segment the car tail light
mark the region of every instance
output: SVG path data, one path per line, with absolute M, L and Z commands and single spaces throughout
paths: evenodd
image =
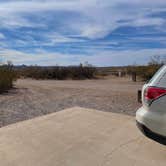
M 150 105 L 152 102 L 153 101 L 162 96 L 166 94 L 166 89 L 155 87 L 147 87 L 144 92 L 144 99 L 147 104 Z

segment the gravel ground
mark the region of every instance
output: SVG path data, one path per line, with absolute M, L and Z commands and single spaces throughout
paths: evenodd
M 126 114 L 131 115 L 135 115 L 135 111 L 140 105 L 137 101 L 137 90 L 141 89 L 142 83 L 135 83 L 131 82 L 128 78 L 108 78 L 101 80 L 94 80 L 74 81 L 70 80 L 60 81 L 41 81 L 26 79 L 22 80 L 18 80 L 15 85 L 15 88 L 8 93 L 0 95 L 0 127 L 13 123 L 24 120 L 39 116 L 50 113 L 58 111 L 75 106 L 97 109 L 97 110 L 114 112 Z

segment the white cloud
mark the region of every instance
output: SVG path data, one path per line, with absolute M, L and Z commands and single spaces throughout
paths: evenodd
M 155 9 L 162 10 L 166 8 L 166 0 L 131 0 L 133 1 L 125 0 L 76 0 L 78 1 L 72 0 L 67 0 L 69 1 L 64 0 L 60 1 L 56 0 L 46 0 L 24 1 L 19 1 L 13 0 L 15 1 L 0 2 L 0 22 L 1 26 L 9 27 L 34 27 L 45 26 L 41 19 L 41 24 L 33 22 L 33 20 L 29 21 L 24 16 L 24 14 L 37 14 L 40 12 L 45 12 L 56 11 L 58 12 L 63 11 L 67 11 L 76 12 L 76 15 L 80 14 L 84 19 L 77 19 L 67 20 L 63 18 L 62 22 L 65 22 L 66 28 L 70 30 L 72 29 L 81 36 L 86 37 L 91 39 L 100 38 L 104 37 L 117 28 L 121 26 L 127 25 L 132 26 L 162 26 L 165 22 L 165 20 L 161 18 L 152 18 L 146 15 L 153 13 Z M 117 22 L 120 20 L 129 20 L 129 23 L 123 23 Z
M 100 25 L 91 24 L 93 25 L 89 25 L 81 26 L 80 29 L 80 36 L 89 38 L 90 39 L 94 39 L 103 38 L 103 37 L 108 35 L 111 31 L 111 30 L 115 28 L 115 27 L 110 28 L 106 27 L 108 26 L 104 27 Z
M 93 64 L 98 65 L 120 65 L 133 64 L 137 59 L 138 63 L 146 63 L 150 56 L 158 54 L 162 55 L 166 54 L 166 49 L 150 49 L 117 51 L 113 50 L 107 51 L 102 50 L 111 48 L 110 45 L 118 45 L 118 43 L 109 41 L 109 43 L 104 42 L 102 43 L 96 43 L 79 45 L 75 45 L 75 49 L 85 49 L 92 55 L 77 55 L 54 53 L 50 53 L 45 50 L 41 51 L 40 47 L 45 46 L 53 46 L 58 43 L 59 44 L 75 42 L 84 42 L 84 40 L 79 37 L 85 37 L 92 40 L 104 38 L 106 36 L 116 29 L 123 26 L 138 27 L 153 26 L 160 32 L 164 32 L 166 23 L 165 19 L 160 17 L 161 16 L 152 17 L 151 14 L 166 11 L 166 1 L 164 0 L 104 0 L 34 0 L 27 1 L 19 0 L 10 0 L 12 1 L 0 2 L 0 22 L 1 28 L 10 28 L 10 30 L 22 27 L 37 27 L 40 32 L 40 28 L 47 28 L 47 32 L 39 33 L 35 33 L 32 29 L 32 34 L 25 34 L 24 38 L 12 39 L 18 47 L 21 46 L 25 47 L 25 50 L 28 51 L 28 46 L 35 46 L 40 48 L 34 53 L 30 54 L 23 52 L 10 49 L 2 49 L 1 48 L 6 47 L 5 43 L 1 44 L 0 45 L 0 56 L 3 56 L 4 61 L 11 60 L 16 64 L 24 64 L 22 63 L 30 64 L 49 65 L 62 64 L 60 65 L 78 64 L 81 62 L 88 61 Z M 71 16 L 67 17 L 65 14 L 61 17 L 56 17 L 55 18 L 60 20 L 53 21 L 55 16 L 62 13 L 72 12 Z M 0 39 L 5 39 L 4 35 L 0 33 Z M 37 16 L 37 21 L 33 19 Z M 166 42 L 163 38 L 162 43 Z M 72 36 L 78 37 L 74 39 Z M 158 39 L 158 43 L 162 41 Z M 32 16 L 29 18 L 26 16 Z M 73 35 L 68 35 L 68 33 Z
M 5 39 L 5 35 L 1 33 L 0 34 L 0 39 Z
M 88 0 L 82 1 L 84 0 L 72 1 L 74 0 L 66 1 L 63 0 L 61 1 L 54 0 L 56 1 L 48 0 L 44 1 L 40 0 L 36 0 L 34 1 L 17 1 L 1 2 L 0 11 L 4 13 L 29 13 L 33 12 L 42 11 L 66 10 L 71 10 L 71 11 L 75 10 L 79 10 L 88 6 L 90 6 L 96 1 L 94 0 Z
M 0 20 L 1 28 L 6 28 L 11 29 L 21 27 L 42 27 L 46 26 L 41 23 L 36 23 L 32 21 L 28 20 L 21 15 L 20 15 L 16 13 L 10 13 L 2 14 L 1 12 L 0 16 Z M 0 4 L 1 6 L 1 2 Z
M 43 43 L 42 45 L 52 46 L 59 43 L 65 43 L 78 42 L 82 42 L 86 41 L 84 39 L 76 38 L 78 36 L 67 36 L 60 34 L 56 32 L 47 34 L 44 36 L 48 41 Z
M 81 60 L 83 61 L 87 61 L 90 63 L 94 64 L 98 66 L 118 66 L 129 65 L 138 64 L 142 65 L 143 64 L 147 64 L 151 58 L 153 56 L 158 55 L 162 57 L 165 57 L 166 53 L 166 49 L 141 49 L 139 50 L 129 50 L 113 51 L 109 51 L 99 52 L 83 59 Z
M 160 55 L 161 57 L 165 57 L 166 53 L 166 49 L 145 49 L 134 51 L 136 50 L 131 50 L 123 51 L 125 50 L 117 51 L 99 51 L 97 52 L 93 51 L 93 52 L 90 56 L 79 54 L 75 55 L 71 54 L 51 53 L 49 53 L 39 49 L 37 53 L 35 54 L 24 53 L 24 52 L 14 50 L 2 49 L 4 50 L 0 50 L 0 58 L 1 56 L 3 62 L 5 62 L 9 60 L 13 62 L 16 65 L 24 64 L 31 65 L 36 65 L 34 64 L 43 65 L 57 65 L 55 64 L 64 65 L 77 65 L 81 62 L 83 62 L 87 61 L 92 64 L 98 66 L 111 66 L 132 65 L 136 63 L 137 64 L 145 64 L 149 61 L 152 56 L 156 55 Z
M 132 25 L 130 26 L 159 26 L 164 24 L 165 22 L 165 20 L 161 18 L 139 18 L 141 19 L 134 20 Z

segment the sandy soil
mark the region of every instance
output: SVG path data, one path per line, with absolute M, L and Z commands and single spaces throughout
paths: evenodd
M 97 109 L 97 110 L 114 112 L 127 114 L 130 115 L 135 115 L 135 111 L 140 105 L 137 101 L 137 90 L 141 89 L 142 83 L 132 83 L 129 79 L 125 78 L 109 78 L 101 80 L 94 80 L 74 81 L 70 80 L 64 81 L 51 81 L 53 80 L 40 81 L 27 79 L 23 80 L 18 80 L 15 85 L 15 89 L 12 90 L 8 93 L 0 95 L 0 127 L 13 123 L 38 116 L 58 111 L 75 106 Z

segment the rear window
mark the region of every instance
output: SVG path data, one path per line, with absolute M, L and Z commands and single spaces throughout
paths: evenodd
M 163 69 L 164 71 L 166 67 L 165 65 L 159 69 L 149 81 L 148 83 L 151 83 L 158 78 L 156 77 L 160 77 L 159 76 Z M 166 73 L 163 75 L 164 76 Z M 165 84 L 165 86 L 166 86 L 166 85 Z
M 166 70 L 165 70 L 159 82 L 159 86 L 161 87 L 166 88 Z M 166 69 L 166 68 L 165 67 L 165 69 Z

